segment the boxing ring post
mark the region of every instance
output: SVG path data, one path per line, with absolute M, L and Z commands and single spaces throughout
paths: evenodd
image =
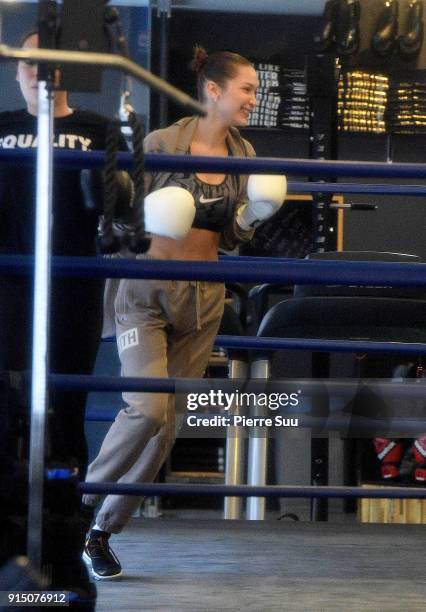
M 52 136 L 53 132 L 53 93 L 44 80 L 38 83 L 38 141 L 36 175 L 37 180 L 36 192 L 35 260 L 34 283 L 32 376 L 31 397 L 31 419 L 29 461 L 29 500 L 27 546 L 27 555 L 32 566 L 37 569 L 41 569 L 41 554 L 43 505 L 44 458 L 48 396 L 47 378 L 48 374 L 49 336 L 50 276 L 53 158 Z

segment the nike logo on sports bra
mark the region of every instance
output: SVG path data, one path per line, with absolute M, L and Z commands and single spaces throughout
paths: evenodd
M 203 193 L 199 198 L 199 202 L 203 204 L 212 203 L 219 201 L 224 199 L 224 197 L 208 198 L 205 197 Z

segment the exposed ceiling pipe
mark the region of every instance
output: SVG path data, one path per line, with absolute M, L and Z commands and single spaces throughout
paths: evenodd
M 265 14 L 288 15 L 322 15 L 326 0 L 172 0 L 170 3 L 171 8 L 193 10 L 202 10 L 208 12 L 224 12 Z M 157 8 L 159 4 L 164 4 L 164 0 L 109 0 L 115 6 L 142 7 L 150 7 Z M 15 3 L 37 3 L 39 0 L 0 0 L 0 5 L 12 5 Z
M 175 0 L 171 2 L 172 8 L 212 11 L 243 13 L 278 14 L 289 15 L 322 15 L 326 0 Z M 153 5 L 158 3 L 154 0 Z

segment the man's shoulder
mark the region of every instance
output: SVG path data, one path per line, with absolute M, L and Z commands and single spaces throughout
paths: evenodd
M 36 118 L 33 117 L 24 109 L 14 111 L 5 111 L 0 113 L 0 148 L 15 148 L 19 137 L 23 135 L 35 135 L 37 128 Z
M 6 111 L 0 112 L 0 125 L 6 125 L 10 126 L 12 124 L 16 122 L 25 122 L 32 121 L 31 115 L 24 109 L 20 109 L 18 110 L 10 111 Z
M 111 121 L 111 119 L 105 116 L 90 110 L 74 109 L 71 114 L 63 118 L 67 123 L 74 124 L 72 123 L 79 124 L 90 125 L 94 127 L 101 127 L 105 129 L 107 128 Z

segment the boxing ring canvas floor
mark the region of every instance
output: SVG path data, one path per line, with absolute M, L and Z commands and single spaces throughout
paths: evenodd
M 121 561 L 126 574 L 121 581 L 96 583 L 98 588 L 97 611 L 213 611 L 231 610 L 270 611 L 330 611 L 426 611 L 426 585 L 424 569 L 425 527 L 416 525 L 374 525 L 272 521 L 231 521 L 196 519 L 161 519 L 134 519 L 123 533 L 112 537 L 111 543 Z

